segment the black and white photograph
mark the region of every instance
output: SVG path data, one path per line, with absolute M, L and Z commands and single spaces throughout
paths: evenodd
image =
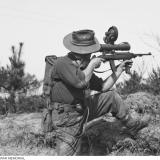
M 40 0 L 0 0 L 0 95 L 0 160 L 50 159 L 67 156 L 76 158 L 84 156 L 87 158 L 98 156 L 114 159 L 128 157 L 127 159 L 138 157 L 143 158 L 151 157 L 157 159 L 160 155 L 160 22 L 159 18 L 160 12 L 160 1 L 156 0 Z

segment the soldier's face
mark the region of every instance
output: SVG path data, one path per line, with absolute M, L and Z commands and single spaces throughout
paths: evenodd
M 88 55 L 83 55 L 82 58 L 81 63 L 81 67 L 80 67 L 82 70 L 86 68 L 88 65 L 90 61 L 91 55 L 92 54 L 86 54 Z

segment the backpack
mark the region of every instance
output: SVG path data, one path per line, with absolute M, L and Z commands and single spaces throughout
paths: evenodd
M 42 120 L 41 124 L 42 130 L 44 133 L 51 132 L 53 130 L 54 126 L 52 120 L 52 108 L 50 106 L 51 98 L 50 100 L 51 95 L 51 91 L 54 84 L 54 82 L 51 77 L 52 75 L 53 70 L 55 69 L 54 67 L 56 60 L 57 62 L 58 57 L 54 55 L 50 55 L 45 57 L 45 63 L 46 63 L 45 67 L 45 71 L 43 85 L 43 93 L 45 100 L 46 104 L 46 108 L 44 110 L 42 114 Z
M 54 82 L 52 82 L 51 75 L 54 68 L 54 65 L 58 57 L 54 55 L 48 55 L 50 56 L 46 56 L 45 59 L 46 66 L 45 67 L 45 71 L 43 85 L 43 94 L 46 95 L 50 95 L 51 87 L 52 87 Z

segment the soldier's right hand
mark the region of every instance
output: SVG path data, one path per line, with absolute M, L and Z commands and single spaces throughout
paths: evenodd
M 94 57 L 96 58 L 92 58 L 90 62 L 90 64 L 91 64 L 93 68 L 97 68 L 100 67 L 102 61 L 103 63 L 104 59 L 102 58 Z

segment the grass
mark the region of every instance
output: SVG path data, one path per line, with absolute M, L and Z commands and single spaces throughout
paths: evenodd
M 46 140 L 45 142 L 46 137 L 42 134 L 40 126 L 41 120 L 41 114 L 39 113 L 32 113 L 30 114 L 24 114 L 16 115 L 18 114 L 9 115 L 9 116 L 5 118 L 0 120 L 0 156 L 10 156 L 15 155 L 19 156 L 38 155 L 55 155 L 55 152 L 53 148 L 47 146 Z

